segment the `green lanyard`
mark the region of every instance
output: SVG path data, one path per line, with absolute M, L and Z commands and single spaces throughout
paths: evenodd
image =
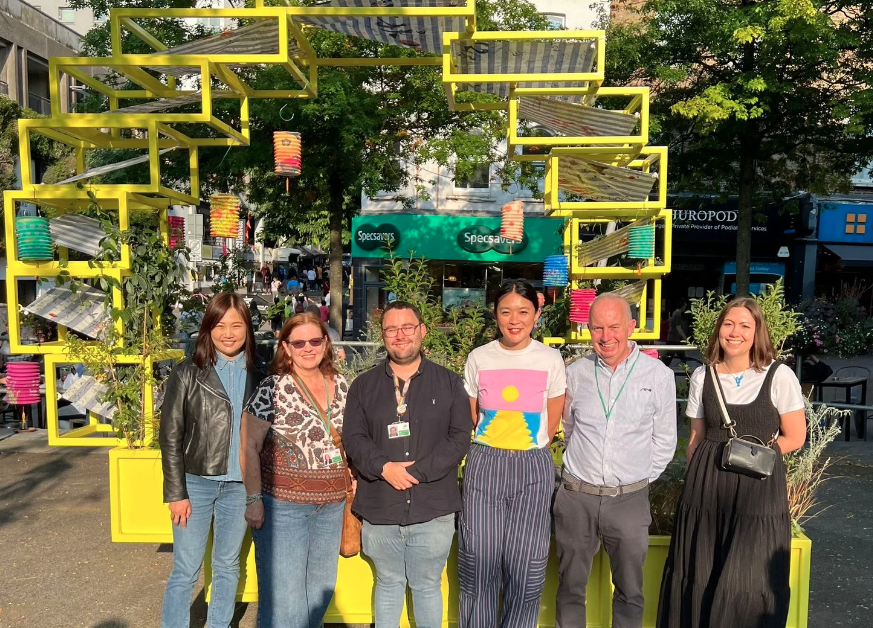
M 302 379 L 292 375 L 299 388 L 303 391 L 312 406 L 316 411 L 321 419 L 329 431 L 330 425 L 331 411 L 329 393 L 326 377 L 323 375 L 323 379 L 326 395 L 326 402 L 325 406 L 326 410 L 326 418 L 325 416 L 315 402 L 313 397 L 307 386 L 303 383 Z
M 611 414 L 618 402 L 639 358 L 639 354 L 631 366 L 625 379 L 611 407 L 607 409 L 599 384 L 599 380 L 598 375 L 599 367 L 595 360 L 594 366 L 595 368 L 595 379 L 598 395 L 604 412 L 606 417 L 607 421 L 611 418 Z

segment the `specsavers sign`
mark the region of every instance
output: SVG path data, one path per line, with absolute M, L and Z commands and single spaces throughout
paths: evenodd
M 547 218 L 525 218 L 525 235 L 520 243 L 500 237 L 500 218 L 417 215 L 404 215 L 355 216 L 352 225 L 352 257 L 387 257 L 391 252 L 400 257 L 415 256 L 438 260 L 507 261 L 512 262 L 542 262 L 545 256 L 562 252 L 562 220 Z

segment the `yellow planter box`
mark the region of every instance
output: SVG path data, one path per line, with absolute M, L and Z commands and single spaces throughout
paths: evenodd
M 114 542 L 172 543 L 171 523 L 166 505 L 162 501 L 162 476 L 159 450 L 110 449 L 110 480 L 112 524 L 112 538 Z M 351 558 L 339 558 L 338 585 L 325 619 L 326 623 L 371 624 L 373 619 L 374 566 L 364 555 Z M 790 580 L 791 596 L 789 617 L 786 628 L 808 628 L 808 615 L 811 541 L 804 534 L 792 539 Z M 606 628 L 611 625 L 611 607 L 612 589 L 608 559 L 602 549 L 595 558 L 588 587 L 587 624 L 592 628 Z M 645 615 L 643 624 L 645 628 L 654 627 L 663 568 L 667 557 L 670 537 L 652 536 L 644 572 Z M 241 554 L 241 576 L 237 599 L 244 602 L 257 602 L 257 581 L 252 536 L 247 532 Z M 452 550 L 443 576 L 444 626 L 456 626 L 458 603 L 456 544 Z M 558 581 L 556 557 L 552 546 L 546 585 L 541 604 L 539 627 L 554 627 L 555 601 Z M 211 578 L 210 561 L 206 561 L 204 572 L 208 597 Z M 404 610 L 402 628 L 410 626 L 408 615 Z
M 109 451 L 111 529 L 112 542 L 159 543 L 172 543 L 172 527 L 169 510 L 163 502 L 163 480 L 160 451 L 156 449 L 142 449 L 132 450 L 125 447 L 117 447 Z

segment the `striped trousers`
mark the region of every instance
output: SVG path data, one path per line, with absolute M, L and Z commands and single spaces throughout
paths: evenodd
M 458 628 L 492 628 L 496 627 L 501 588 L 503 593 L 503 609 L 499 627 L 504 628 L 534 628 L 537 624 L 540 600 L 544 588 L 550 541 L 550 505 L 555 483 L 555 470 L 548 448 L 523 451 L 504 450 L 473 444 L 467 457 L 463 485 L 463 508 L 459 521 L 458 569 L 460 596 Z

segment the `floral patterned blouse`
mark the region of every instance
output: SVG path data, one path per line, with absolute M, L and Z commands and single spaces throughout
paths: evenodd
M 331 436 L 317 410 L 311 406 L 304 392 L 300 390 L 290 375 L 274 375 L 263 379 L 244 410 L 256 418 L 271 422 L 260 456 L 262 492 L 281 501 L 310 504 L 322 504 L 343 501 L 346 497 L 345 470 Z M 330 422 L 341 436 L 348 384 L 342 374 L 334 376 L 334 389 L 330 412 Z

